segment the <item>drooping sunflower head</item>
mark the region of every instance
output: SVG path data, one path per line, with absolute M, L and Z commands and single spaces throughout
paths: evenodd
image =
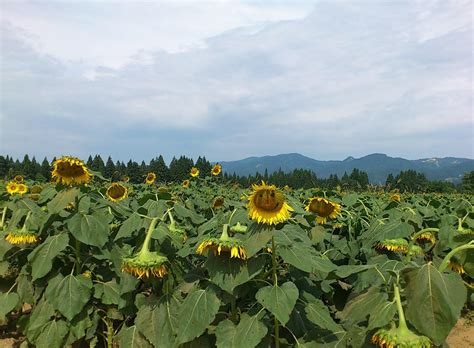
M 294 209 L 286 203 L 284 195 L 276 189 L 275 185 L 267 185 L 263 180 L 261 185 L 252 185 L 253 190 L 248 199 L 248 206 L 247 204 L 249 218 L 263 224 L 270 225 L 275 225 L 290 219 L 290 213 Z
M 436 242 L 436 239 L 432 232 L 423 232 L 415 237 L 414 239 L 419 242 L 430 242 L 433 246 Z
M 37 242 L 38 240 L 38 235 L 35 233 L 25 228 L 21 228 L 23 229 L 15 229 L 6 234 L 5 240 L 11 244 L 13 245 L 26 244 L 33 244 Z
M 419 256 L 424 254 L 423 250 L 420 246 L 411 244 L 413 245 L 409 245 L 409 246 L 406 253 L 411 256 Z
M 386 329 L 380 329 L 372 336 L 371 341 L 373 344 L 377 345 L 382 348 L 408 347 L 421 348 L 430 348 L 432 344 L 429 338 L 425 336 L 419 336 L 407 329 L 403 330 L 394 327 L 388 330 Z
M 199 170 L 198 168 L 194 167 L 192 167 L 190 173 L 190 174 L 192 177 L 196 177 L 199 176 L 200 171 Z
M 118 182 L 115 182 L 110 185 L 107 189 L 106 194 L 107 198 L 113 202 L 118 202 L 124 200 L 128 195 L 128 188 L 124 185 Z
M 383 250 L 399 252 L 406 253 L 408 252 L 408 248 L 409 246 L 408 241 L 402 238 L 398 238 L 400 239 L 389 239 L 378 242 L 375 244 L 375 248 L 379 250 Z
M 18 189 L 17 193 L 21 195 L 25 194 L 28 190 L 28 187 L 24 184 L 18 184 Z
M 76 185 L 85 184 L 89 183 L 92 177 L 91 173 L 82 160 L 72 157 L 64 156 L 54 162 L 53 165 L 52 178 L 56 183 L 60 183 L 66 185 Z
M 121 181 L 126 183 L 129 182 L 130 179 L 129 176 L 122 176 Z
M 18 186 L 19 184 L 13 181 L 11 181 L 6 185 L 6 189 L 9 194 L 12 195 L 16 193 L 18 193 L 19 186 Z
M 188 179 L 187 179 L 183 181 L 182 186 L 184 188 L 189 188 L 190 184 L 190 180 Z
M 308 204 L 305 208 L 305 210 L 313 213 L 317 214 L 316 220 L 318 224 L 323 224 L 327 222 L 327 218 L 335 219 L 341 211 L 341 205 L 337 203 L 332 202 L 324 198 L 319 197 L 311 198 Z
M 151 172 L 147 174 L 145 182 L 147 183 L 145 184 L 151 185 L 155 182 L 156 178 L 156 174 L 152 172 Z
M 16 175 L 13 180 L 18 183 L 19 183 L 19 184 L 24 182 L 24 177 L 21 175 Z
M 165 265 L 168 261 L 167 257 L 156 252 L 148 252 L 140 253 L 133 257 L 126 257 L 122 258 L 122 272 L 126 272 L 131 274 L 135 276 L 140 279 L 145 278 L 153 277 L 162 278 L 168 273 Z
M 241 240 L 230 237 L 223 240 L 219 238 L 209 238 L 200 243 L 196 250 L 197 253 L 201 255 L 205 254 L 209 250 L 213 252 L 214 255 L 221 255 L 221 253 L 231 258 L 239 258 L 245 260 L 247 256 L 246 251 Z
M 463 265 L 458 262 L 453 258 L 451 258 L 448 264 L 448 267 L 455 272 L 461 275 L 465 273 L 465 269 L 464 269 Z
M 35 201 L 39 200 L 40 196 L 40 194 L 42 191 L 42 187 L 38 185 L 35 185 L 31 187 L 30 191 L 29 198 Z
M 390 199 L 391 201 L 396 202 L 400 202 L 401 200 L 401 195 L 398 193 L 393 193 L 395 194 L 391 194 Z
M 223 206 L 224 202 L 224 198 L 221 196 L 217 197 L 216 197 L 213 202 L 213 209 L 219 208 Z
M 215 164 L 212 169 L 211 172 L 212 175 L 215 176 L 216 176 L 220 174 L 222 170 L 222 166 L 219 164 Z

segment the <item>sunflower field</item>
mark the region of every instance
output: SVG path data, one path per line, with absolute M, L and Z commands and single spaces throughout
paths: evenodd
M 64 157 L 54 161 L 52 174 L 53 182 L 44 184 L 26 181 L 20 176 L 0 183 L 0 333 L 2 337 L 14 337 L 22 347 L 295 347 L 441 347 L 463 311 L 472 309 L 474 297 L 474 199 L 471 195 L 405 194 L 379 191 L 362 193 L 283 188 L 260 182 L 248 189 L 222 182 L 220 165 L 215 165 L 210 173 L 201 173 L 194 167 L 184 182 L 165 185 L 157 182 L 155 173 L 149 173 L 141 184 L 129 184 L 126 179 L 113 183 L 88 169 L 80 159 Z

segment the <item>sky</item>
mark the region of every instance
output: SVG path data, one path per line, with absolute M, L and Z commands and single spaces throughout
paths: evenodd
M 349 156 L 360 157 L 373 153 L 412 159 L 449 156 L 474 158 L 473 73 L 473 5 L 471 1 L 425 0 L 267 1 L 106 1 L 15 1 L 1 0 L 0 5 L 0 154 L 22 158 L 25 153 L 38 158 L 69 155 L 85 158 L 90 154 L 111 155 L 114 160 L 148 160 L 162 154 L 168 163 L 173 156 L 207 157 L 211 161 L 237 160 L 248 157 L 296 152 L 320 160 L 341 160 Z

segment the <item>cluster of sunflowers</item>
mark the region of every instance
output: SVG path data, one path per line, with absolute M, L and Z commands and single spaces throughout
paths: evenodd
M 7 192 L 11 195 L 17 194 L 21 195 L 25 194 L 28 190 L 28 188 L 26 184 L 24 184 L 24 177 L 21 175 L 16 175 L 13 180 L 7 183 L 6 188 Z

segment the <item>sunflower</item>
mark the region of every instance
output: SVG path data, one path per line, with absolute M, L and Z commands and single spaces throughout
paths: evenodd
M 317 214 L 316 220 L 318 224 L 325 224 L 328 217 L 334 220 L 341 211 L 341 205 L 337 203 L 332 202 L 324 198 L 316 197 L 311 198 L 309 204 L 305 208 L 306 211 L 309 211 Z
M 187 179 L 183 181 L 182 186 L 182 187 L 187 188 L 189 188 L 190 184 L 190 180 Z
M 18 189 L 17 193 L 21 195 L 25 194 L 28 190 L 28 187 L 24 184 L 18 184 Z
M 407 328 L 399 328 L 393 327 L 389 330 L 385 329 L 380 329 L 372 336 L 371 341 L 373 344 L 377 345 L 382 348 L 405 347 L 427 348 L 431 348 L 431 342 L 429 338 L 425 336 L 419 336 L 414 333 Z
M 156 174 L 152 172 L 151 172 L 147 174 L 145 182 L 147 183 L 145 184 L 151 185 L 155 182 L 156 178 Z
M 88 169 L 82 160 L 72 157 L 64 156 L 57 160 L 53 164 L 52 179 L 57 183 L 61 183 L 65 185 L 86 184 L 90 182 L 92 176 Z
M 430 242 L 433 246 L 436 242 L 436 239 L 434 235 L 430 232 L 423 232 L 414 238 L 416 241 L 421 242 Z
M 35 185 L 31 187 L 30 191 L 29 198 L 35 201 L 39 200 L 40 196 L 40 194 L 42 191 L 42 187 L 38 185 Z
M 199 170 L 198 168 L 194 167 L 192 167 L 190 173 L 190 174 L 192 177 L 196 177 L 199 176 L 200 171 Z
M 17 193 L 18 193 L 18 188 L 19 188 L 17 183 L 13 181 L 11 181 L 6 185 L 6 189 L 9 194 L 11 195 Z
M 205 253 L 210 250 L 216 255 L 221 255 L 221 253 L 224 253 L 232 258 L 239 258 L 245 260 L 246 258 L 246 252 L 242 242 L 236 238 L 228 237 L 224 239 L 220 238 L 209 238 L 200 243 L 196 250 L 197 253 L 201 255 Z
M 401 195 L 399 193 L 395 193 L 390 196 L 390 200 L 394 202 L 400 202 L 401 200 Z
M 465 270 L 462 264 L 459 263 L 453 259 L 452 258 L 449 262 L 448 267 L 455 272 L 462 275 L 463 274 L 465 273 Z
M 126 183 L 129 182 L 130 179 L 129 176 L 122 176 L 121 181 Z
M 218 197 L 216 197 L 213 202 L 213 209 L 219 208 L 223 206 L 224 202 L 224 198 L 220 196 Z
M 16 175 L 13 180 L 18 183 L 19 183 L 19 184 L 24 182 L 24 177 L 21 175 Z
M 220 174 L 222 170 L 222 166 L 218 164 L 215 164 L 212 169 L 211 172 L 212 175 L 215 176 L 219 175 Z
M 290 218 L 290 213 L 294 209 L 286 203 L 285 198 L 282 193 L 278 191 L 274 185 L 267 185 L 263 180 L 261 185 L 252 185 L 253 191 L 248 198 L 248 204 L 247 206 L 250 219 L 257 221 L 257 222 L 269 225 L 276 224 L 286 221 Z
M 114 202 L 118 202 L 124 200 L 128 195 L 128 188 L 120 183 L 116 182 L 114 183 L 113 183 L 107 188 L 106 195 L 108 199 Z
M 160 278 L 164 277 L 168 273 L 165 264 L 168 260 L 167 257 L 156 252 L 145 251 L 147 252 L 141 252 L 133 257 L 126 257 L 122 259 L 122 272 L 126 272 L 131 274 L 135 276 L 140 279 L 145 278 L 152 276 Z
M 5 238 L 6 241 L 13 245 L 24 244 L 32 244 L 37 242 L 38 240 L 38 235 L 26 229 L 26 227 L 21 228 L 23 229 L 16 229 L 8 233 Z
M 381 250 L 393 251 L 398 252 L 407 253 L 408 251 L 409 244 L 408 243 L 405 239 L 401 238 L 399 239 L 390 239 L 381 241 L 375 244 L 375 248 Z

